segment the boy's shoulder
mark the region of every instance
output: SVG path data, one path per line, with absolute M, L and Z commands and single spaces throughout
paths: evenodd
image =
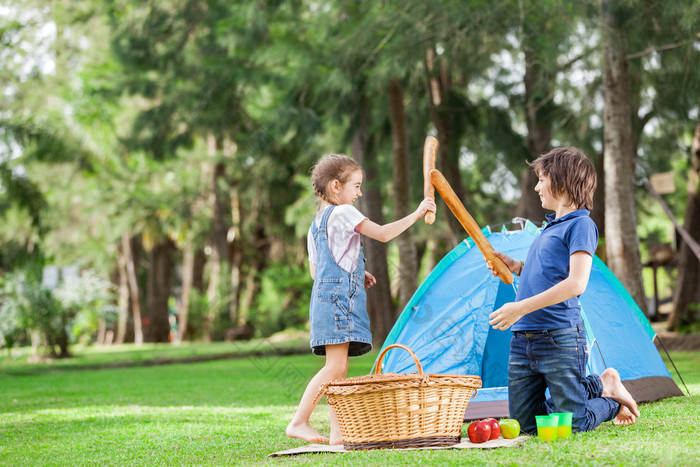
M 548 236 L 558 237 L 564 240 L 568 243 L 575 243 L 581 239 L 588 239 L 592 242 L 597 243 L 599 235 L 598 228 L 587 210 L 582 209 L 571 213 L 557 219 L 549 218 L 553 221 L 545 227 L 545 231 L 549 231 Z
M 577 216 L 571 219 L 571 227 L 582 228 L 595 229 L 597 232 L 597 226 L 586 209 L 584 212 Z
M 593 255 L 597 247 L 599 236 L 599 231 L 594 221 L 587 214 L 574 217 L 570 222 L 564 237 L 572 251 L 585 251 Z
M 572 217 L 570 220 L 572 225 L 591 226 L 598 228 L 595 223 L 586 210 L 584 213 L 581 213 L 577 216 Z
M 560 218 L 555 219 L 553 214 L 545 216 L 547 221 L 546 226 L 549 227 L 559 226 L 566 230 L 569 230 L 573 228 L 592 228 L 597 230 L 597 226 L 591 217 L 589 211 L 584 209 L 579 209 L 568 214 Z
M 570 235 L 580 235 L 586 232 L 590 235 L 598 235 L 598 230 L 597 226 L 589 214 L 587 210 L 580 210 L 584 212 L 577 212 L 578 215 L 572 216 L 566 224 L 566 232 Z

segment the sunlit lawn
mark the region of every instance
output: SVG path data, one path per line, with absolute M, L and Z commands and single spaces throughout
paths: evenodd
M 254 355 L 302 353 L 308 349 L 308 335 L 300 337 L 293 332 L 276 334 L 273 338 L 231 342 L 167 344 L 144 344 L 136 347 L 132 344 L 84 347 L 76 344 L 70 348 L 73 358 L 63 359 L 43 359 L 39 364 L 27 365 L 34 353 L 31 348 L 25 347 L 12 350 L 9 356 L 5 349 L 0 354 L 0 370 L 19 373 L 40 372 L 50 369 L 119 367 L 193 361 Z
M 155 465 L 295 463 L 358 465 L 474 464 L 561 465 L 700 465 L 700 430 L 697 426 L 700 412 L 700 352 L 673 352 L 673 357 L 693 396 L 671 399 L 641 406 L 642 416 L 637 424 L 629 427 L 615 427 L 608 423 L 591 433 L 578 434 L 569 439 L 548 445 L 531 438 L 522 447 L 493 450 L 379 451 L 338 454 L 318 454 L 269 459 L 269 453 L 302 445 L 302 441 L 287 439 L 284 429 L 308 380 L 320 367 L 322 360 L 311 355 L 263 356 L 215 360 L 195 363 L 103 369 L 92 368 L 98 358 L 86 356 L 54 366 L 45 364 L 31 365 L 18 361 L 0 360 L 0 465 Z M 110 356 L 128 361 L 172 358 L 184 351 L 164 347 L 138 350 L 139 359 L 134 359 L 127 346 Z M 367 374 L 375 357 L 374 353 L 351 361 L 351 375 Z M 311 421 L 323 431 L 328 432 L 327 405 L 320 405 Z M 201 347 L 198 353 L 215 355 L 228 352 L 232 344 L 216 344 L 208 351 Z

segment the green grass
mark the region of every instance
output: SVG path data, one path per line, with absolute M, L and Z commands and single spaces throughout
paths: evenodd
M 48 369 L 83 369 L 132 366 L 192 361 L 200 361 L 254 355 L 304 353 L 308 351 L 308 335 L 301 337 L 279 333 L 279 338 L 258 339 L 242 342 L 184 343 L 180 345 L 162 344 L 146 344 L 135 346 L 131 344 L 94 347 L 87 348 L 77 345 L 71 346 L 72 358 L 62 359 L 44 359 L 38 363 L 27 365 L 28 361 L 32 359 L 33 351 L 27 347 L 12 350 L 10 356 L 5 349 L 0 356 L 0 371 L 7 373 L 33 373 L 42 372 Z
M 173 358 L 184 349 L 164 347 L 132 349 L 126 346 L 108 356 L 101 352 L 84 351 L 76 360 L 50 364 L 29 365 L 20 359 L 0 359 L 0 465 L 212 465 L 253 464 L 406 465 L 425 464 L 448 465 L 480 465 L 700 465 L 700 428 L 700 352 L 675 352 L 671 354 L 693 396 L 673 398 L 640 407 L 642 416 L 636 425 L 616 428 L 608 422 L 593 432 L 577 434 L 571 438 L 547 445 L 531 437 L 522 447 L 497 450 L 379 451 L 269 458 L 271 452 L 299 446 L 304 442 L 287 438 L 283 430 L 293 414 L 304 386 L 321 365 L 323 360 L 312 355 L 260 356 L 214 360 L 196 363 L 93 369 L 96 364 L 119 358 L 131 363 Z M 351 360 L 350 376 L 368 373 L 376 353 Z M 311 424 L 328 433 L 328 407 L 323 403 L 314 412 Z M 190 347 L 201 355 L 229 354 L 232 344 Z

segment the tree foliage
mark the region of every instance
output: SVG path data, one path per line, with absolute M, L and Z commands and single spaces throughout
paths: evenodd
M 171 339 L 170 317 L 174 311 L 195 338 L 218 339 L 270 334 L 287 326 L 304 327 L 309 287 L 304 239 L 316 207 L 307 176 L 315 160 L 324 153 L 343 152 L 362 160 L 367 176 L 360 208 L 376 222 L 394 219 L 422 197 L 422 143 L 426 134 L 436 134 L 441 142 L 439 165 L 480 225 L 508 223 L 516 214 L 539 217 L 527 162 L 554 145 L 577 145 L 595 161 L 604 187 L 604 34 L 598 21 L 599 2 L 528 1 L 407 2 L 275 0 L 208 1 L 130 0 L 75 1 L 72 6 L 39 0 L 0 5 L 0 77 L 3 83 L 0 112 L 0 268 L 15 273 L 49 264 L 78 266 L 112 282 L 112 290 L 122 310 L 99 325 L 144 324 L 146 339 Z M 654 241 L 672 242 L 670 223 L 658 216 L 640 182 L 654 172 L 676 170 L 679 190 L 665 197 L 679 220 L 688 215 L 684 185 L 692 183 L 690 149 L 700 101 L 698 80 L 700 12 L 695 1 L 627 0 L 615 3 L 617 18 L 624 27 L 629 93 L 632 139 L 631 205 L 610 205 L 616 196 L 599 194 L 594 217 L 610 240 L 625 229 L 615 221 L 603 222 L 606 209 L 620 209 L 638 221 L 640 255 L 632 262 L 644 261 Z M 400 261 L 414 255 L 367 243 L 368 264 L 383 282 L 369 293 L 378 338 L 388 332 L 407 290 L 399 298 Z M 435 226 L 415 225 L 411 240 L 423 275 L 465 234 L 441 204 Z M 391 103 L 405 111 L 400 127 L 390 111 L 389 89 L 403 91 Z M 94 312 L 78 326 L 97 338 L 94 322 L 107 317 Z M 392 143 L 398 136 L 405 144 L 404 154 L 395 160 Z M 1 332 L 26 342 L 28 337 L 6 325 Z M 126 259 L 122 239 L 131 239 L 134 249 Z M 135 303 L 144 309 L 143 324 L 134 310 Z M 393 200 L 402 185 L 404 196 Z

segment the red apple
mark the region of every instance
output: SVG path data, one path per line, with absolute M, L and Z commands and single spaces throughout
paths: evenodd
M 482 420 L 480 421 L 476 421 L 471 423 L 468 428 L 468 435 L 471 442 L 476 443 L 481 443 L 489 440 L 491 433 L 491 424 Z
M 489 423 L 491 427 L 490 440 L 498 439 L 501 431 L 499 422 L 495 419 L 493 418 L 489 418 L 484 420 L 484 421 Z

